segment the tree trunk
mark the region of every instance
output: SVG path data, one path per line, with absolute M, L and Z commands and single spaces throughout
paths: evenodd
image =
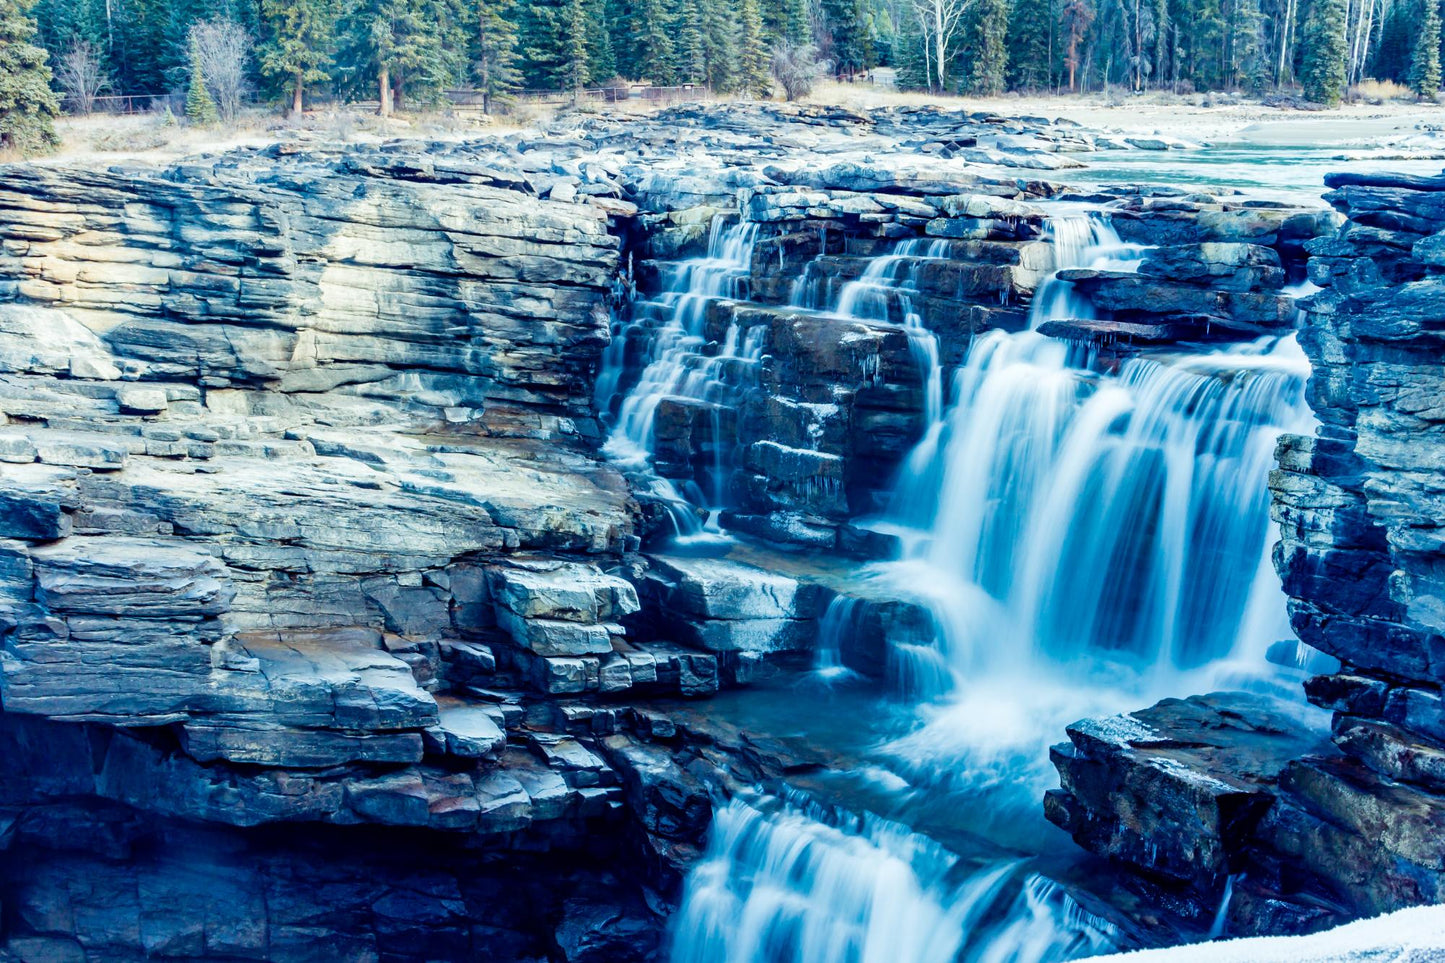
M 944 35 L 943 12 L 943 4 L 946 0 L 933 0 L 933 8 L 935 20 L 935 45 L 939 86 L 939 93 L 946 92 L 946 79 L 945 50 L 946 44 Z
M 301 70 L 297 70 L 295 78 L 292 112 L 297 117 L 301 116 L 303 112 L 304 88 L 304 74 Z
M 379 91 L 379 114 L 383 117 L 389 117 L 392 111 L 391 94 L 391 84 L 388 66 L 382 65 L 380 69 L 378 81 Z

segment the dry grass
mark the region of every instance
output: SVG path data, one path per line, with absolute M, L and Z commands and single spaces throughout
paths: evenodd
M 1353 102 L 1361 102 L 1373 105 L 1382 105 L 1390 101 L 1412 103 L 1417 100 L 1415 94 L 1406 86 L 1393 81 L 1366 79 L 1350 88 L 1348 99 Z

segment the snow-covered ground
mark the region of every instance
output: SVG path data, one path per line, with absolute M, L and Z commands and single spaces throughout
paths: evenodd
M 1091 958 L 1088 963 L 1445 963 L 1445 905 L 1410 908 L 1306 936 L 1255 938 L 1212 942 L 1174 948 L 1148 950 Z

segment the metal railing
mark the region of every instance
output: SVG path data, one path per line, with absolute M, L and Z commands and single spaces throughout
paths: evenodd
M 663 105 L 714 99 L 712 91 L 705 85 L 654 86 L 641 84 L 585 88 L 577 94 L 577 99 L 591 103 L 611 103 L 638 102 Z M 182 93 L 103 95 L 93 98 L 90 114 L 130 115 L 160 112 L 168 106 L 178 115 L 184 113 L 186 96 Z M 574 92 L 570 90 L 522 90 L 512 94 L 514 100 L 537 105 L 564 105 L 574 102 Z M 454 107 L 481 107 L 484 100 L 482 92 L 471 88 L 455 88 L 443 91 L 447 102 Z M 319 90 L 314 94 L 308 94 L 308 104 L 340 103 Z M 66 97 L 68 110 L 78 114 L 77 105 Z M 352 107 L 365 107 L 365 102 L 352 102 Z

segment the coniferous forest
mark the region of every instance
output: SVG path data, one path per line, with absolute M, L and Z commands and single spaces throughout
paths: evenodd
M 593 89 L 643 81 L 658 86 L 704 85 L 715 93 L 751 97 L 798 94 L 815 75 L 856 81 L 878 67 L 891 68 L 900 88 L 969 94 L 1170 90 L 1174 92 L 1231 91 L 1262 95 L 1277 91 L 1327 105 L 1339 102 L 1355 84 L 1372 79 L 1405 85 L 1420 98 L 1434 98 L 1441 84 L 1439 0 L 0 0 L 0 112 L 33 117 L 67 108 L 87 112 L 100 96 L 186 94 L 203 77 L 207 88 L 184 100 L 187 112 L 222 116 L 257 98 L 299 110 L 318 101 L 378 101 L 381 112 L 438 104 L 449 89 L 472 89 L 488 110 L 504 110 L 518 91 Z

